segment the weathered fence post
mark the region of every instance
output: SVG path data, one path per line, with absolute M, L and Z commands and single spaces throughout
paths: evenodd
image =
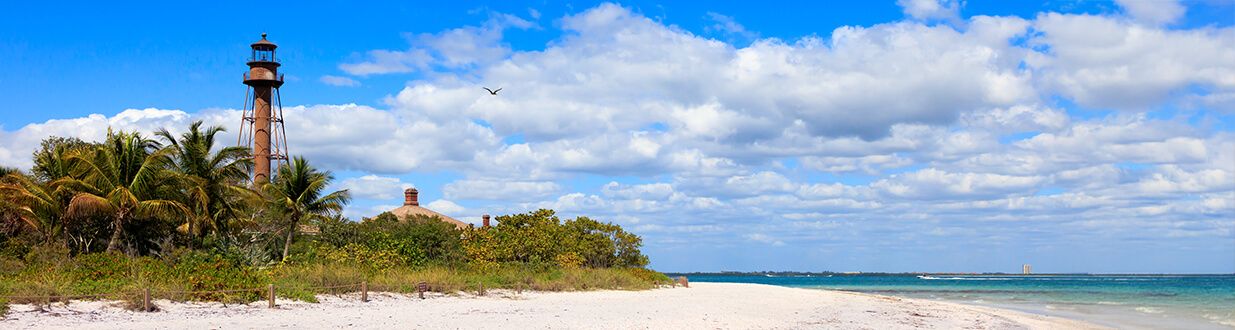
M 269 284 L 268 287 L 268 308 L 275 308 L 276 304 L 275 303 L 275 288 L 274 284 Z
M 149 312 L 151 311 L 150 304 L 151 299 L 150 298 L 150 289 L 148 288 L 144 288 L 143 291 L 143 312 Z
M 427 283 L 422 281 L 417 284 L 417 288 L 418 294 L 420 299 L 425 299 L 424 294 L 426 290 L 427 292 Z
M 478 282 L 478 292 L 477 290 L 478 296 L 484 296 L 485 294 L 484 285 L 483 287 L 483 282 Z
M 362 292 L 362 302 L 367 302 L 369 301 L 368 296 L 368 286 L 367 281 L 363 281 L 361 284 Z

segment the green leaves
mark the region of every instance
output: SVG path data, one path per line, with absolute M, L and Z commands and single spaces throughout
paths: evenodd
M 46 242 L 50 241 L 63 231 L 64 224 L 63 219 L 65 210 L 64 205 L 64 199 L 50 185 L 39 183 L 30 177 L 15 171 L 0 177 L 0 211 L 7 217 L 14 217 L 20 220 L 38 234 L 41 242 Z
M 552 210 L 541 209 L 533 212 L 497 217 L 498 225 L 490 228 L 480 228 L 464 233 L 464 250 L 470 260 L 479 263 L 498 263 L 509 262 L 532 263 L 551 263 L 566 267 L 585 266 L 595 268 L 624 267 L 644 267 L 649 261 L 640 251 L 642 241 L 638 236 L 624 231 L 619 226 L 582 217 L 562 222 Z
M 247 188 L 248 173 L 252 166 L 252 160 L 249 156 L 249 149 L 244 147 L 223 147 L 214 152 L 216 135 L 225 131 L 221 126 L 212 126 L 203 129 L 201 121 L 195 121 L 190 125 L 189 129 L 178 138 L 164 128 L 155 134 L 166 143 L 172 159 L 171 167 L 182 178 L 182 199 L 192 212 L 192 216 L 185 217 L 185 222 L 179 227 L 180 231 L 196 238 L 209 233 L 219 233 L 228 234 L 233 227 L 233 223 L 243 221 L 240 212 L 258 200 L 258 193 Z
M 69 154 L 84 149 L 92 148 L 98 145 L 85 142 L 79 139 L 75 138 L 50 137 L 41 142 L 41 148 L 33 153 L 33 157 L 34 165 L 31 171 L 32 176 L 37 180 L 43 182 L 50 182 L 68 176 L 70 172 L 68 161 Z
M 356 265 L 368 268 L 381 268 L 388 264 L 383 256 L 388 254 L 398 256 L 397 265 L 418 267 L 434 264 L 451 264 L 463 260 L 461 236 L 462 232 L 454 226 L 439 219 L 414 216 L 401 220 L 387 211 L 373 218 L 367 218 L 358 223 L 336 218 L 323 219 L 319 224 L 321 232 L 316 238 L 319 243 L 316 252 L 325 254 L 345 252 L 357 260 L 381 260 L 382 262 L 363 263 Z

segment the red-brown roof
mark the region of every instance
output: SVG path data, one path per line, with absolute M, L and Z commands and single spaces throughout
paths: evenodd
M 445 215 L 417 205 L 405 205 L 390 211 L 394 215 L 401 219 L 411 216 L 437 217 L 443 221 L 454 225 L 459 229 L 464 229 L 471 225 L 469 224 Z

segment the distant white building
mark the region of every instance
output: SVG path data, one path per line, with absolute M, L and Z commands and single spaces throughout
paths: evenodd
M 1023 274 L 1028 275 L 1032 273 L 1032 268 L 1030 264 L 1023 264 L 1022 268 Z

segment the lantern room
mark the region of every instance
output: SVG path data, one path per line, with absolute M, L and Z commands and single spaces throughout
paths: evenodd
M 267 40 L 266 33 L 262 33 L 262 39 L 256 42 L 251 45 L 252 51 L 250 62 L 277 62 L 275 55 L 275 49 L 277 45 Z

